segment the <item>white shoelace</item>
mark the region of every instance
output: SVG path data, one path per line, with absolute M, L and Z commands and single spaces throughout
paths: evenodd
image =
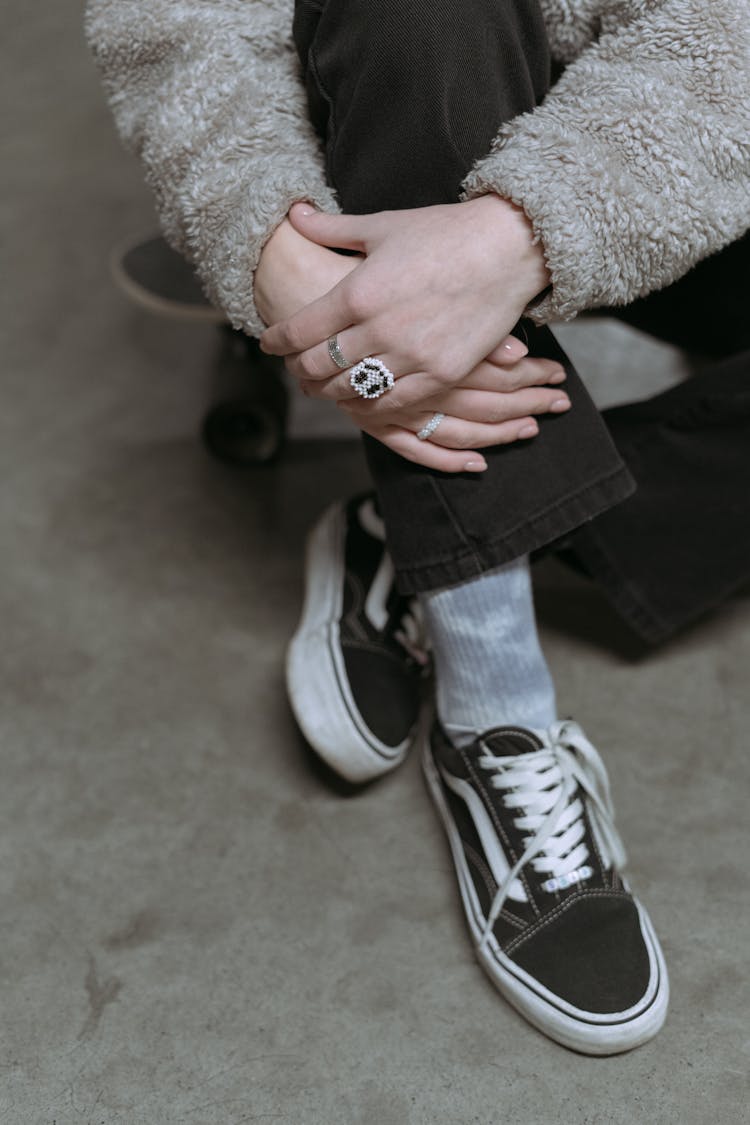
M 598 753 L 575 721 L 554 723 L 547 733 L 548 745 L 537 751 L 506 757 L 494 755 L 487 750 L 478 760 L 480 767 L 493 773 L 490 784 L 502 792 L 505 808 L 520 810 L 513 823 L 526 835 L 527 847 L 496 891 L 479 946 L 486 946 L 513 883 L 525 865 L 530 862 L 536 872 L 548 875 L 549 892 L 586 880 L 594 871 L 586 865 L 589 855 L 585 841 L 584 806 L 576 791 L 579 787 L 590 800 L 589 811 L 598 835 L 615 869 L 621 870 L 626 861 L 624 847 L 614 826 L 608 776 Z

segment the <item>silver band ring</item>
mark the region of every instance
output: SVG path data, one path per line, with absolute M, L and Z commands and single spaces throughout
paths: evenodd
M 376 399 L 393 387 L 395 380 L 394 375 L 381 360 L 371 357 L 365 357 L 355 366 L 351 368 L 349 375 L 349 382 L 355 392 L 362 397 L 368 399 Z
M 434 433 L 445 417 L 445 414 L 441 412 L 435 412 L 422 429 L 419 430 L 416 435 L 419 440 L 424 441 L 429 439 Z
M 337 335 L 334 335 L 328 339 L 327 343 L 329 355 L 331 359 L 339 369 L 347 369 L 352 365 L 345 359 L 338 343 Z

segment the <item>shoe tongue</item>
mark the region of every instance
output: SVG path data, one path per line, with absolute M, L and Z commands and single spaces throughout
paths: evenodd
M 532 753 L 545 748 L 545 742 L 533 731 L 521 728 L 511 727 L 500 727 L 489 731 L 483 735 L 481 741 L 491 753 L 499 757 L 513 756 L 525 753 Z

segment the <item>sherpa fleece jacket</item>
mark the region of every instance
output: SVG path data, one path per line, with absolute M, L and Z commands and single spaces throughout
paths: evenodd
M 566 69 L 541 106 L 509 122 L 464 181 L 465 198 L 494 191 L 522 206 L 542 242 L 553 282 L 550 292 L 529 313 L 539 322 L 569 317 L 586 308 L 624 303 L 670 283 L 701 259 L 737 238 L 750 226 L 750 46 L 748 0 L 541 0 L 552 53 Z M 86 26 L 120 134 L 144 165 L 167 239 L 192 261 L 209 295 L 236 326 L 258 336 L 264 328 L 253 303 L 253 275 L 262 247 L 295 200 L 309 200 L 325 211 L 340 210 L 327 184 L 321 147 L 308 120 L 305 95 L 291 33 L 294 0 L 88 0 Z

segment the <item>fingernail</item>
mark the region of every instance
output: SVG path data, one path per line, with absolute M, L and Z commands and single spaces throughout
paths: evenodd
M 529 438 L 537 435 L 538 431 L 538 425 L 531 423 L 524 426 L 519 432 L 518 437 L 521 438 Z
M 555 412 L 560 413 L 569 410 L 571 405 L 570 400 L 566 398 L 560 398 L 552 403 L 550 408 L 551 412 Z
M 474 459 L 465 463 L 464 468 L 465 471 L 474 472 L 484 472 L 487 468 L 487 463 L 483 460 Z
M 298 205 L 299 212 L 306 217 L 315 214 L 318 210 L 312 204 L 307 203 Z
M 564 382 L 568 374 L 563 370 L 561 370 L 551 376 L 548 380 L 548 384 L 558 384 Z
M 520 359 L 528 354 L 528 347 L 519 340 L 513 338 L 502 344 L 503 349 L 510 357 Z

